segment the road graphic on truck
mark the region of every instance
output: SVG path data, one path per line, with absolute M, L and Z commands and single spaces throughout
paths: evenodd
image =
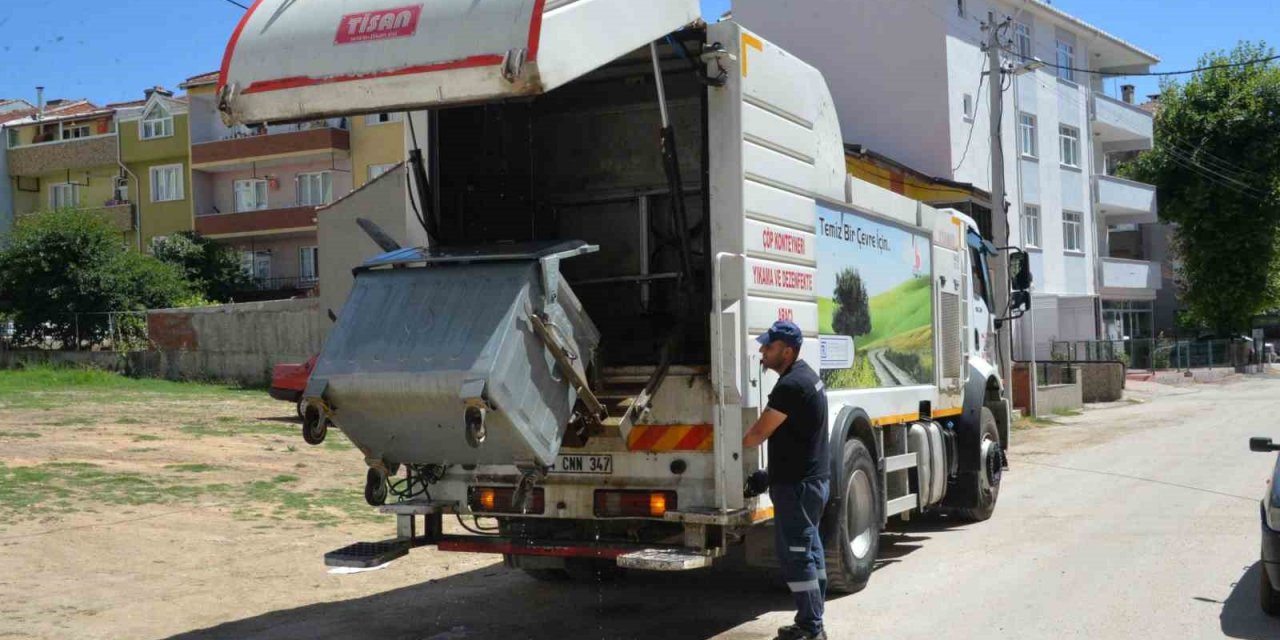
M 933 380 L 933 319 L 929 238 L 854 212 L 822 206 L 818 209 L 817 242 L 817 288 L 820 334 L 826 336 L 848 336 L 854 339 L 855 351 L 852 367 L 822 370 L 823 382 L 831 389 L 854 389 L 930 384 Z

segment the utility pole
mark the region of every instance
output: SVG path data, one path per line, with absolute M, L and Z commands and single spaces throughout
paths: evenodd
M 988 64 L 990 149 L 991 169 L 991 215 L 993 240 L 997 246 L 1007 246 L 1009 242 L 1009 226 L 1005 198 L 1006 192 L 1004 154 L 1002 141 L 1003 89 L 1004 71 L 1001 58 L 1000 26 L 995 11 L 989 11 L 986 24 Z M 1008 312 L 1010 295 L 1006 252 L 1000 252 L 988 262 L 991 272 L 995 309 L 989 310 L 998 319 Z M 997 323 L 996 336 L 996 351 L 998 368 L 1003 384 L 1003 397 L 1007 400 L 1011 399 L 1012 340 L 1010 323 Z

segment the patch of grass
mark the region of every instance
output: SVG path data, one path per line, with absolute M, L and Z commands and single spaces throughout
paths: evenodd
M 179 431 L 196 437 L 226 437 L 244 435 L 285 435 L 286 431 L 278 427 L 254 421 L 243 421 L 239 419 L 235 422 L 223 421 L 220 417 L 216 423 L 190 423 L 179 426 Z
M 126 417 L 122 417 L 113 421 L 117 424 L 128 425 L 134 425 L 145 424 L 145 421 L 134 418 Z
M 1067 417 L 1072 417 L 1082 415 L 1083 412 L 1077 409 L 1071 409 L 1059 408 L 1061 409 L 1056 409 L 1053 413 L 1058 416 Z
M 282 475 L 278 475 L 273 478 L 271 482 L 280 483 L 287 483 L 296 482 L 300 479 L 298 476 L 283 474 Z
M 203 473 L 222 469 L 222 466 L 202 463 L 192 463 L 188 464 L 171 464 L 164 467 L 167 470 L 175 471 L 183 473 Z
M 159 441 L 163 439 L 159 436 L 147 434 L 137 434 L 133 436 L 133 441 L 138 442 Z
M 1014 422 L 1013 427 L 1016 430 L 1023 430 L 1034 429 L 1057 424 L 1054 420 L 1033 416 L 1025 416 Z
M 6 432 L 0 431 L 0 438 L 23 438 L 30 439 L 42 437 L 42 434 L 34 432 Z
M 138 448 L 132 448 L 126 449 L 126 452 L 131 453 L 142 453 L 158 451 L 161 449 L 153 447 L 140 447 Z
M 262 390 L 218 384 L 182 382 L 145 378 L 133 378 L 117 373 L 95 368 L 31 364 L 12 369 L 0 370 L 0 404 L 8 407 L 35 408 L 59 407 L 67 404 L 69 395 L 91 395 L 93 403 L 99 405 L 135 401 L 140 396 L 155 396 L 217 398 L 243 398 L 257 396 Z
M 94 420 L 86 417 L 68 417 L 57 421 L 45 424 L 51 426 L 62 427 L 66 426 L 89 425 L 94 424 Z

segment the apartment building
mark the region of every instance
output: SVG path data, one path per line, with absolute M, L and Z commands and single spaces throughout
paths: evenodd
M 143 100 L 107 105 L 116 111 L 117 135 L 124 172 L 123 183 L 118 196 L 132 201 L 137 212 L 139 248 L 149 252 L 152 238 L 192 229 L 191 193 L 189 187 L 189 148 L 187 99 L 159 86 L 145 90 Z
M 242 300 L 307 295 L 317 285 L 319 253 L 316 232 L 316 210 L 352 190 L 354 177 L 350 128 L 346 117 L 280 126 L 226 127 L 216 107 L 217 72 L 192 77 L 180 86 L 188 91 L 189 109 L 191 186 L 195 231 L 233 247 L 241 253 L 243 266 L 253 275 L 255 290 L 243 292 Z
M 121 178 L 122 173 L 114 109 L 97 106 L 86 100 L 45 100 L 38 98 L 35 111 L 26 117 L 5 123 L 6 160 L 13 216 L 19 217 L 49 210 L 80 209 L 96 211 L 108 218 L 127 243 L 137 246 L 137 211 L 129 197 L 127 181 Z
M 8 137 L 6 123 L 24 118 L 35 112 L 34 106 L 24 100 L 18 99 L 0 99 L 0 245 L 3 243 L 12 226 L 14 215 L 12 200 L 13 181 L 9 178 L 8 165 L 8 146 L 6 142 Z
M 1152 114 L 1104 92 L 1103 74 L 1147 71 L 1159 58 L 1041 0 L 866 0 L 734 0 L 734 18 L 820 69 L 831 87 L 846 141 L 863 143 L 929 175 L 990 190 L 990 134 L 985 21 L 995 11 L 1007 70 L 999 134 L 1005 169 L 1008 242 L 1029 251 L 1035 282 L 1032 314 L 1016 326 L 1017 358 L 1049 358 L 1052 341 L 1096 339 L 1114 332 L 1114 324 L 1103 328 L 1104 312 L 1149 303 L 1161 285 L 1159 264 L 1110 256 L 1110 230 L 1115 226 L 1156 222 L 1155 188 L 1114 177 L 1113 155 L 1152 147 Z M 1146 326 L 1120 329 L 1133 338 Z

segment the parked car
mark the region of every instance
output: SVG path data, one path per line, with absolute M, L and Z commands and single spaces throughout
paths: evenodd
M 304 408 L 302 402 L 302 395 L 310 375 L 318 359 L 318 353 L 303 363 L 278 364 L 273 367 L 271 384 L 269 390 L 269 394 L 273 399 L 294 403 L 296 407 L 297 414 L 300 419 L 304 417 Z
M 1262 610 L 1272 616 L 1280 616 L 1280 455 L 1277 460 L 1261 504 L 1261 557 L 1260 602 Z M 1250 450 L 1257 452 L 1280 452 L 1280 445 L 1274 444 L 1270 438 L 1256 437 L 1250 439 Z

